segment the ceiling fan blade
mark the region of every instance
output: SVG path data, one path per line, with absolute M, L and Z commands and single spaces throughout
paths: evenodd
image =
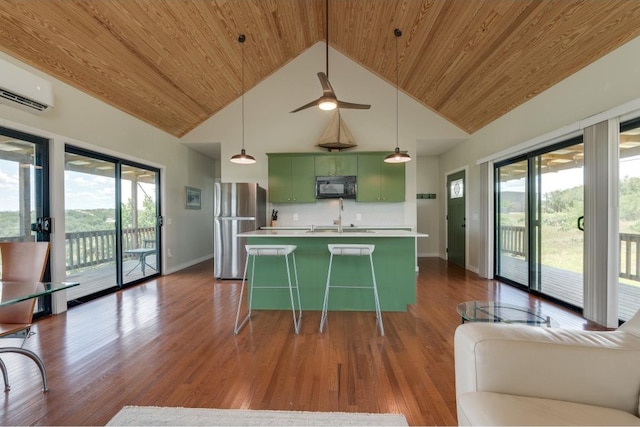
M 325 73 L 319 72 L 317 74 L 323 89 L 323 96 L 300 107 L 290 112 L 293 113 L 318 105 L 323 101 L 327 101 L 327 98 L 329 98 L 336 102 L 338 108 L 349 109 L 368 109 L 371 107 L 370 105 L 353 103 L 341 101 L 338 100 L 328 79 Z
M 336 98 L 335 93 L 325 73 L 321 72 L 317 73 L 318 76 L 323 89 L 323 95 L 326 96 L 330 96 L 334 98 Z
M 318 105 L 320 98 L 317 99 L 306 104 L 294 110 L 290 111 L 290 113 L 294 113 L 311 107 L 314 106 Z
M 349 109 L 370 109 L 371 105 L 364 104 L 350 103 L 351 102 L 338 101 L 338 108 Z

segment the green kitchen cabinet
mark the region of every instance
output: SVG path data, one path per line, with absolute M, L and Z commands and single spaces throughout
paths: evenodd
M 268 162 L 269 196 L 270 203 L 311 203 L 316 202 L 315 193 L 315 161 L 313 155 L 270 155 Z
M 357 183 L 358 187 L 357 192 L 357 202 L 405 202 L 405 163 L 390 164 L 384 162 L 384 158 L 389 153 L 370 153 L 357 155 Z
M 357 175 L 357 155 L 315 155 L 315 170 L 317 176 L 350 176 Z

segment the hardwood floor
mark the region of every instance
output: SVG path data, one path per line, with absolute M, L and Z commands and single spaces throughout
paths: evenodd
M 436 258 L 420 258 L 417 285 L 417 303 L 406 312 L 383 312 L 386 337 L 379 337 L 372 312 L 330 312 L 324 334 L 318 332 L 320 312 L 304 312 L 300 335 L 293 334 L 291 311 L 255 311 L 251 322 L 236 336 L 232 333 L 240 282 L 214 281 L 212 263 L 208 262 L 72 308 L 64 314 L 39 320 L 34 328 L 37 333 L 26 345 L 41 355 L 47 367 L 50 390 L 43 394 L 38 370 L 31 360 L 17 355 L 2 356 L 8 367 L 12 389 L 1 397 L 0 420 L 1 425 L 103 425 L 125 405 L 396 413 L 403 413 L 410 425 L 456 425 L 453 353 L 453 334 L 460 321 L 454 306 L 465 300 L 496 300 L 541 307 L 564 328 L 592 328 L 580 316 L 511 287 L 478 276 Z

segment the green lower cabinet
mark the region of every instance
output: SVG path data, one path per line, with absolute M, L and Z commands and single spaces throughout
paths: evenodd
M 382 311 L 407 311 L 407 304 L 414 304 L 416 299 L 415 246 L 415 237 L 382 237 L 376 238 L 366 237 L 349 238 L 349 243 L 375 244 L 376 248 L 373 254 L 373 258 L 379 297 Z M 298 246 L 295 252 L 301 300 L 303 310 L 322 310 L 330 254 L 327 247 L 329 243 L 341 242 L 343 238 L 248 237 L 248 244 L 270 244 L 274 245 L 291 244 Z M 343 285 L 360 285 L 369 286 L 371 282 L 371 271 L 368 256 L 334 256 L 332 272 L 332 284 Z M 372 289 L 336 289 L 332 288 L 330 292 L 329 311 L 374 311 L 375 307 Z M 287 285 L 286 265 L 283 257 L 263 256 L 257 257 L 255 266 L 256 286 Z M 291 309 L 291 304 L 288 289 L 255 289 L 253 299 L 253 309 Z
M 405 202 L 405 163 L 391 164 L 385 163 L 384 158 L 387 154 L 373 153 L 371 154 L 360 154 L 357 156 L 358 162 L 358 172 L 357 177 L 358 183 L 357 202 Z

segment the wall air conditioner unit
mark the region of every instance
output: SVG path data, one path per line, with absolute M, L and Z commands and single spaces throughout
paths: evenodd
M 0 59 L 0 104 L 6 104 L 33 113 L 39 113 L 48 110 L 53 107 L 53 92 L 51 83 L 46 80 L 10 63 Z

